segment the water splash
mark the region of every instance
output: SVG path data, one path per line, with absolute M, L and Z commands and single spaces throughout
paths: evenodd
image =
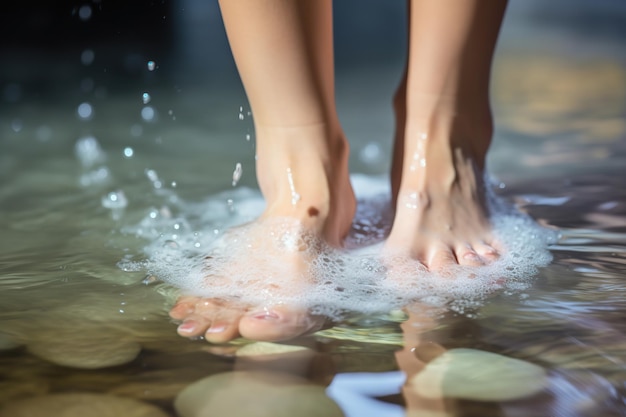
M 87 102 L 82 102 L 77 108 L 77 114 L 81 120 L 90 120 L 93 116 L 93 108 L 91 104 Z
M 242 166 L 240 162 L 236 163 L 235 169 L 232 176 L 232 186 L 235 187 L 239 181 L 242 175 Z
M 291 204 L 294 206 L 299 202 L 301 198 L 300 194 L 296 192 L 291 168 L 287 168 L 287 176 L 290 188 L 291 194 Z
M 105 196 L 101 198 L 102 206 L 108 209 L 115 210 L 123 209 L 128 206 L 128 201 L 123 191 L 119 190 L 110 192 Z

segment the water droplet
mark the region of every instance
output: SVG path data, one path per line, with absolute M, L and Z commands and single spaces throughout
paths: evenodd
M 227 199 L 227 205 L 230 212 L 234 212 L 235 211 L 234 202 L 232 199 Z
M 141 117 L 146 121 L 153 121 L 155 117 L 155 110 L 150 106 L 146 106 L 142 109 L 141 113 Z
M 75 152 L 76 156 L 81 163 L 83 167 L 87 168 L 91 167 L 97 163 L 103 162 L 105 158 L 105 154 L 101 148 L 96 138 L 92 136 L 86 136 L 88 137 L 83 137 L 78 140 L 75 145 Z
M 147 104 L 151 101 L 151 97 L 149 93 L 145 92 L 142 95 L 142 100 L 143 104 Z
M 379 162 L 381 158 L 381 148 L 379 144 L 375 142 L 370 142 L 362 149 L 359 155 L 362 162 L 367 164 Z
M 102 197 L 102 206 L 109 209 L 120 209 L 124 208 L 128 205 L 128 201 L 123 191 L 117 190 L 118 191 L 113 191 Z
M 85 49 L 81 54 L 80 60 L 83 65 L 88 66 L 92 64 L 95 58 L 95 54 L 93 50 L 91 49 Z
M 156 63 L 154 61 L 150 60 L 147 64 L 147 69 L 150 71 L 154 71 L 156 68 Z
M 250 141 L 251 140 L 251 136 L 250 134 L 246 134 L 245 137 L 246 141 Z
M 146 175 L 151 182 L 159 181 L 158 180 L 158 175 L 155 170 L 149 169 L 148 168 L 145 172 Z
M 107 167 L 99 167 L 98 169 L 88 172 L 82 175 L 81 176 L 79 181 L 81 185 L 86 187 L 90 186 L 94 184 L 102 184 L 108 181 L 110 177 L 109 171 Z
M 174 188 L 178 187 L 177 186 L 177 182 L 176 181 L 172 181 L 171 183 L 171 187 Z
M 134 154 L 134 152 L 133 148 L 129 147 L 125 147 L 123 152 L 125 157 L 128 158 L 132 158 Z
M 238 162 L 236 165 L 235 169 L 232 176 L 232 186 L 235 187 L 239 181 L 242 175 L 242 167 L 241 163 Z
M 11 127 L 13 131 L 17 133 L 21 131 L 23 127 L 23 125 L 20 119 L 14 119 L 11 123 Z
M 90 103 L 84 102 L 79 105 L 77 109 L 77 113 L 80 118 L 84 120 L 86 120 L 90 119 L 93 115 L 93 109 Z
M 287 176 L 290 188 L 291 194 L 291 204 L 295 206 L 299 201 L 300 201 L 301 197 L 296 191 L 291 168 L 287 168 Z
M 149 217 L 152 219 L 155 219 L 156 218 L 158 214 L 157 211 L 153 210 L 149 213 Z
M 78 13 L 79 17 L 82 21 L 86 21 L 90 19 L 92 15 L 92 9 L 90 5 L 82 5 L 79 9 Z
M 244 115 L 243 113 L 239 113 L 239 117 L 238 115 L 239 120 L 244 120 Z

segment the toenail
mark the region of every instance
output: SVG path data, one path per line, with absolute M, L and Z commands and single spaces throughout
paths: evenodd
M 226 328 L 226 326 L 224 325 L 219 325 L 217 326 L 211 326 L 207 331 L 207 333 L 218 333 L 223 332 Z
M 179 331 L 187 333 L 192 332 L 196 327 L 196 323 L 193 321 L 187 321 L 178 326 L 178 331 Z
M 253 312 L 252 317 L 256 319 L 265 320 L 276 320 L 280 318 L 276 313 L 267 310 L 263 310 L 265 311 L 254 313 Z
M 463 255 L 464 259 L 471 260 L 478 260 L 480 259 L 478 255 L 474 252 L 468 252 Z

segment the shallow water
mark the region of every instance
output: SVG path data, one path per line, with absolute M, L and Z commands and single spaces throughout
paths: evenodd
M 401 416 L 408 407 L 415 415 L 504 416 L 626 416 L 626 197 L 623 179 L 626 175 L 626 77 L 623 39 L 610 33 L 598 38 L 572 36 L 566 25 L 516 32 L 524 24 L 523 11 L 514 9 L 511 23 L 505 31 L 494 74 L 494 106 L 498 128 L 490 161 L 491 173 L 505 185 L 497 193 L 548 227 L 558 229 L 562 237 L 548 248 L 554 260 L 527 280 L 529 287 L 499 291 L 460 314 L 419 303 L 385 314 L 352 314 L 333 328 L 283 344 L 253 344 L 244 341 L 222 346 L 181 339 L 167 315 L 176 293 L 168 285 L 146 279 L 147 270 L 128 271 L 127 264 L 148 260 L 155 242 L 180 248 L 177 238 L 194 247 L 216 228 L 223 229 L 234 204 L 239 222 L 258 211 L 258 201 L 244 190 L 253 187 L 254 137 L 240 88 L 200 85 L 174 92 L 166 79 L 154 84 L 149 78 L 131 87 L 108 86 L 108 94 L 82 93 L 74 86 L 64 98 L 52 91 L 36 97 L 26 94 L 17 102 L 3 104 L 0 120 L 0 254 L 0 417 L 31 407 L 52 417 L 56 407 L 120 408 L 130 414 L 179 416 L 212 415 L 316 415 Z M 400 66 L 340 71 L 338 97 L 342 119 L 353 146 L 353 170 L 362 173 L 367 184 L 378 186 L 388 165 L 391 118 L 388 103 Z M 496 369 L 497 357 L 473 356 L 461 349 L 490 352 L 525 361 Z M 149 90 L 158 118 L 151 122 L 142 119 L 142 93 Z M 232 174 L 238 162 L 243 169 L 231 204 L 221 191 L 232 191 Z M 78 141 L 93 135 L 103 148 L 76 151 Z M 94 117 L 82 121 L 76 114 L 79 103 L 93 103 Z M 400 388 L 406 375 L 415 382 L 403 398 Z M 168 219 L 158 227 L 150 227 L 152 215 Z M 58 397 L 69 393 L 98 395 L 78 397 Z

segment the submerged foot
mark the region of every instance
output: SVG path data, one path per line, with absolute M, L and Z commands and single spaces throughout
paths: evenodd
M 260 186 L 268 205 L 265 212 L 257 221 L 229 232 L 223 241 L 223 248 L 207 256 L 202 287 L 203 296 L 182 296 L 170 312 L 171 317 L 182 322 L 177 331 L 183 337 L 203 336 L 210 342 L 223 343 L 241 336 L 252 340 L 267 341 L 285 340 L 316 331 L 326 325 L 326 318 L 310 314 L 305 301 L 307 293 L 316 280 L 315 260 L 329 248 L 340 246 L 350 227 L 356 204 L 349 180 L 347 164 L 348 148 L 342 133 L 329 137 L 327 126 L 313 125 L 297 128 L 259 128 L 257 134 L 258 153 L 257 170 Z M 263 142 L 268 137 L 272 137 L 271 144 Z
M 289 218 L 259 219 L 251 224 L 232 230 L 223 239 L 220 246 L 205 260 L 204 275 L 201 292 L 212 294 L 210 297 L 188 296 L 181 297 L 169 313 L 173 318 L 182 321 L 178 328 L 180 336 L 191 337 L 203 336 L 209 342 L 222 343 L 240 336 L 253 340 L 270 341 L 283 340 L 319 330 L 325 323 L 325 317 L 311 315 L 303 301 L 310 286 L 314 285 L 315 272 L 312 265 L 325 244 L 299 221 Z

